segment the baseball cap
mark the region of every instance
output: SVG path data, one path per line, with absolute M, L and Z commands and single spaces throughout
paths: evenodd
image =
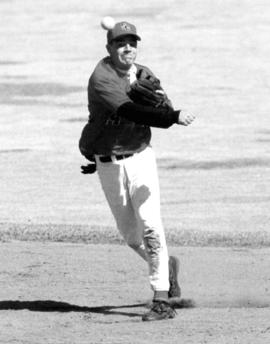
M 140 36 L 137 35 L 137 31 L 135 26 L 134 25 L 124 21 L 122 22 L 116 23 L 114 27 L 110 30 L 108 30 L 107 35 L 107 39 L 108 43 L 123 36 L 130 35 L 134 36 L 137 40 L 141 40 Z

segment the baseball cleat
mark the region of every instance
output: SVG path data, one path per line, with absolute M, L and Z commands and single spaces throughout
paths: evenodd
M 172 306 L 167 302 L 166 301 L 162 301 L 154 300 L 151 307 L 150 311 L 149 311 L 142 316 L 142 321 L 150 321 L 163 320 L 175 318 L 176 312 Z
M 178 282 L 179 264 L 180 266 L 179 259 L 173 256 L 170 256 L 169 259 L 169 281 L 170 285 L 168 293 L 168 297 L 171 298 L 180 298 L 181 294 L 181 289 Z

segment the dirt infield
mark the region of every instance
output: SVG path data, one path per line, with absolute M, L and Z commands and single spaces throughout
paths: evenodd
M 99 245 L 19 242 L 1 243 L 0 298 L 0 343 L 36 344 L 59 343 L 67 344 L 106 343 L 160 343 L 216 343 L 235 343 L 239 344 L 270 343 L 270 281 L 269 277 L 270 253 L 269 249 L 221 248 L 182 248 L 170 247 L 170 253 L 178 256 L 181 261 L 182 300 L 193 300 L 195 308 L 178 308 L 176 319 L 154 323 L 142 323 L 141 316 L 149 304 L 152 294 L 148 285 L 147 270 L 143 262 L 127 247 L 120 245 Z

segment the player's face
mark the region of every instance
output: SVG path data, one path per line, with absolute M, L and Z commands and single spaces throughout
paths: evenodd
M 137 39 L 132 36 L 125 36 L 117 40 L 114 40 L 111 44 L 107 46 L 108 51 L 115 66 L 121 69 L 128 69 L 131 67 L 135 60 L 137 55 Z

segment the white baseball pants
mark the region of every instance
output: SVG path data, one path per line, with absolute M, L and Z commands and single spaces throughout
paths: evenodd
M 160 207 L 160 198 L 159 183 L 155 155 L 151 147 L 147 147 L 145 150 L 130 157 L 122 160 L 117 160 L 112 156 L 113 162 L 108 162 L 102 163 L 96 155 L 97 170 L 104 193 L 116 222 L 118 228 L 128 245 L 132 248 L 143 258 L 148 262 L 150 285 L 154 291 L 169 291 L 168 254 L 164 231 L 161 218 Z

